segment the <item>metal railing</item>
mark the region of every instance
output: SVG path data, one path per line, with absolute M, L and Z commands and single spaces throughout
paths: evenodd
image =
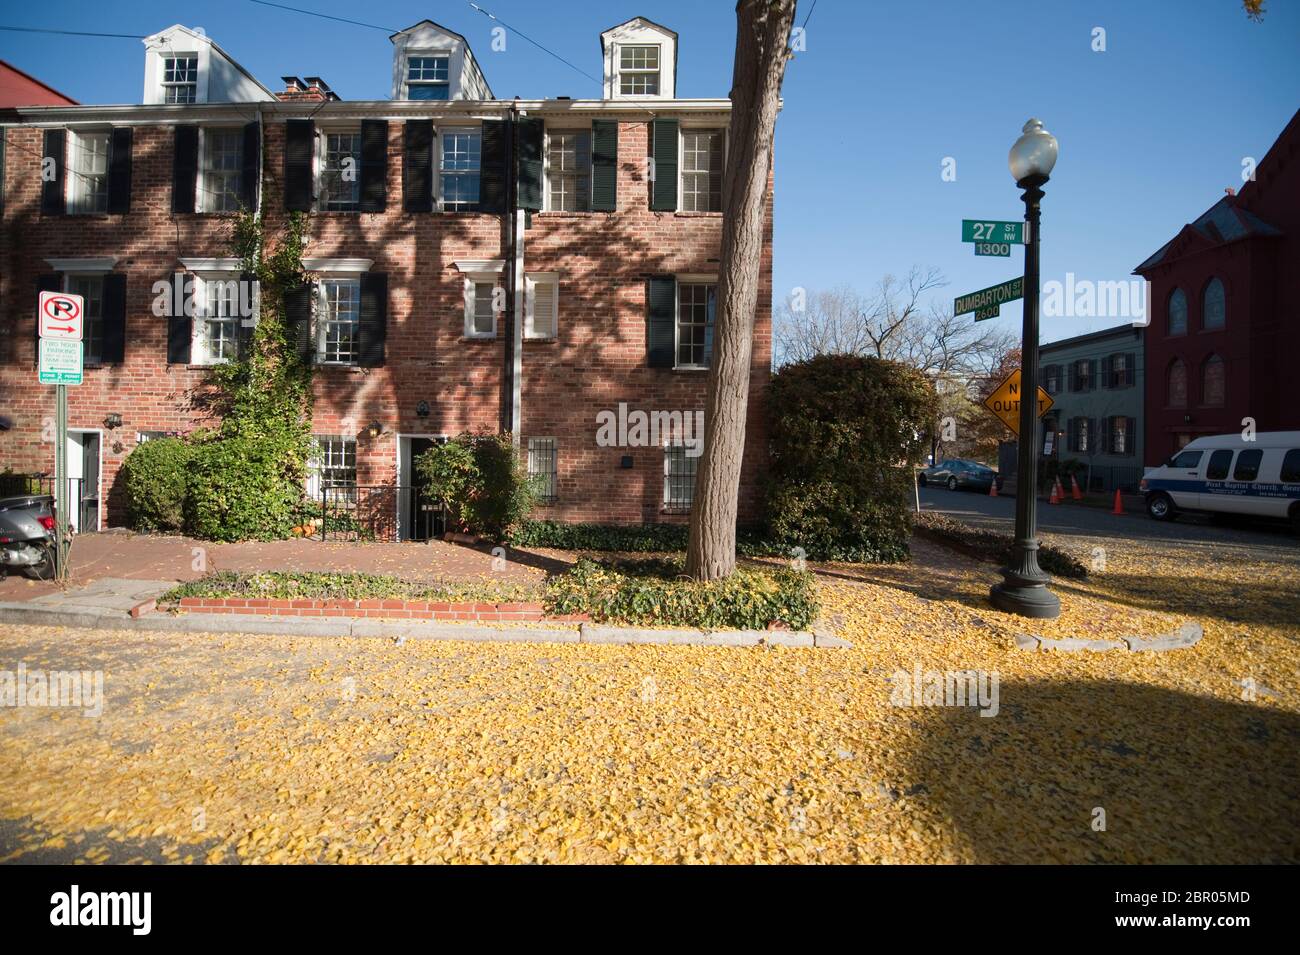
M 415 487 L 407 485 L 336 485 L 322 487 L 314 503 L 311 518 L 318 522 L 317 532 L 321 541 L 366 541 L 427 540 L 441 536 L 445 527 L 445 512 L 442 506 L 431 502 Z
M 10 473 L 0 473 L 0 498 L 20 496 L 32 494 L 49 495 L 55 498 L 55 508 L 60 505 L 54 476 L 45 474 Z M 71 523 L 80 532 L 88 526 L 98 527 L 98 499 L 85 500 L 84 495 L 84 479 L 69 477 L 66 481 L 68 488 L 68 499 L 75 503 Z

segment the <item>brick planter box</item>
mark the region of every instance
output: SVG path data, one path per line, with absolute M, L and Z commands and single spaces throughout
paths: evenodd
M 587 622 L 587 616 L 546 617 L 542 603 L 456 603 L 386 599 L 348 600 L 322 599 L 199 598 L 186 596 L 175 606 L 182 611 L 209 613 L 254 614 L 294 617 L 346 617 L 489 622 Z

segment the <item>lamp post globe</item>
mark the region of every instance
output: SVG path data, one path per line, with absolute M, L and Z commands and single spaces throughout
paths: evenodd
M 1041 182 L 1046 182 L 1055 165 L 1058 154 L 1058 141 L 1044 127 L 1041 121 L 1032 117 L 1024 125 L 1022 134 L 1012 146 L 1009 155 L 1009 167 L 1013 178 L 1018 184 L 1031 177 L 1041 177 Z

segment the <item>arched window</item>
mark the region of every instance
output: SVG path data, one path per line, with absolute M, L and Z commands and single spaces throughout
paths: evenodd
M 1212 355 L 1204 361 L 1202 368 L 1202 404 L 1206 406 L 1221 407 L 1225 404 L 1226 392 L 1226 367 L 1222 358 L 1216 355 Z
M 1176 408 L 1187 406 L 1187 374 L 1186 367 L 1182 360 L 1175 358 L 1169 367 L 1167 379 L 1167 390 L 1168 406 Z
M 1170 296 L 1168 303 L 1168 335 L 1182 335 L 1187 333 L 1187 302 L 1185 294 L 1180 288 L 1176 288 Z
M 1223 329 L 1225 322 L 1225 290 L 1221 281 L 1215 276 L 1204 289 L 1202 304 L 1202 328 L 1206 330 Z

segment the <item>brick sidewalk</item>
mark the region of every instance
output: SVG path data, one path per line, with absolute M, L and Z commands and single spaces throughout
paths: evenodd
M 488 580 L 523 583 L 538 582 L 569 565 L 570 557 L 563 551 L 509 549 L 505 568 L 494 572 L 491 550 L 446 542 L 399 543 L 325 542 L 300 539 L 268 542 L 207 543 L 184 537 L 143 535 L 119 531 L 79 536 L 73 544 L 69 585 L 82 587 L 102 577 L 148 580 L 193 580 L 218 570 L 253 571 L 335 571 L 393 575 L 416 581 L 455 580 Z M 54 582 L 35 582 L 16 575 L 0 579 L 0 601 L 27 601 L 59 590 Z

